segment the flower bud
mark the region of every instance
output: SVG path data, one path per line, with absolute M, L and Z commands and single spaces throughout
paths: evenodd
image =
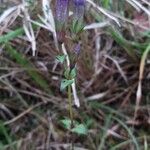
M 74 19 L 77 20 L 82 20 L 84 15 L 85 4 L 85 0 L 73 0 L 74 6 L 73 5 L 74 13 Z
M 56 3 L 56 17 L 55 15 L 56 19 L 56 24 L 59 26 L 57 27 L 62 27 L 65 23 L 68 17 L 68 10 L 69 0 L 57 0 Z
M 79 43 L 75 45 L 74 49 L 74 53 L 78 56 L 80 53 L 81 48 L 80 43 Z
M 85 0 L 73 0 L 73 13 L 74 13 L 73 17 L 72 32 L 76 34 L 77 34 L 82 32 L 84 27 L 83 20 L 84 13 L 85 7 Z
M 68 12 L 69 14 L 68 10 L 69 0 L 57 0 L 56 3 L 56 13 L 55 15 L 56 27 L 58 39 L 58 41 L 63 42 L 65 34 L 65 24 L 68 18 Z
M 70 67 L 72 70 L 75 66 L 78 60 L 79 55 L 81 50 L 81 46 L 80 43 L 76 43 L 74 47 L 73 46 L 73 50 L 70 56 L 70 60 L 71 64 L 70 62 Z

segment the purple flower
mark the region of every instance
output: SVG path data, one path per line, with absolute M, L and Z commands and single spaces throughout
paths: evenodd
M 75 5 L 77 6 L 81 5 L 79 6 L 84 5 L 85 5 L 85 0 L 73 0 Z
M 84 15 L 85 4 L 85 0 L 73 0 L 74 16 L 74 19 L 77 20 L 82 20 Z
M 74 49 L 74 53 L 77 55 L 79 55 L 81 48 L 80 43 L 79 43 L 75 45 Z
M 72 51 L 69 58 L 70 58 L 70 67 L 72 70 L 75 66 L 78 60 L 81 49 L 81 44 L 79 43 L 75 43 L 75 44 L 72 49 Z
M 56 22 L 58 25 L 57 24 L 58 28 L 61 28 L 65 23 L 68 17 L 68 10 L 69 0 L 57 0 L 56 3 Z

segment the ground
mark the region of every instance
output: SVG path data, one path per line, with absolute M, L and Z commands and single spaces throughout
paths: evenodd
M 26 6 L 20 1 L 9 0 L 11 1 L 1 1 L 0 2 L 0 99 L 0 150 L 70 150 L 73 148 L 75 150 L 150 150 L 150 144 L 150 59 L 149 55 L 150 47 L 150 13 L 149 9 L 150 5 L 150 1 L 140 0 L 123 1 L 111 0 L 93 1 L 87 0 L 85 8 L 84 21 L 84 29 L 76 40 L 73 35 L 72 37 L 70 27 L 72 16 L 70 16 L 66 25 L 64 40 L 60 42 L 57 36 L 55 40 L 55 35 L 49 27 L 49 23 L 53 21 L 52 17 L 49 21 L 43 22 L 39 17 L 40 14 L 44 19 L 44 7 L 42 7 L 42 1 L 28 1 Z M 64 70 L 66 56 L 64 56 L 65 52 L 69 55 L 69 59 L 71 66 L 75 64 L 76 71 L 72 73 L 71 78 Z M 67 83 L 67 88 L 70 87 L 70 92 L 60 89 L 62 81 L 66 78 Z M 77 94 L 80 102 L 80 108 L 74 104 L 74 94 Z M 55 19 L 55 1 L 51 1 L 50 8 L 53 13 Z M 80 45 L 80 53 L 76 55 L 75 47 L 77 40 Z M 72 82 L 72 78 L 75 78 L 75 91 L 71 90 Z M 68 99 L 72 101 L 72 108 L 69 103 Z M 71 120 L 70 112 L 74 112 Z M 29 32 L 29 36 L 25 30 L 25 27 Z M 71 128 L 71 122 L 74 122 Z

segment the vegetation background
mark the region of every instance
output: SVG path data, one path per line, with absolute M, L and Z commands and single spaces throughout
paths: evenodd
M 77 64 L 77 74 L 76 89 L 81 105 L 78 109 L 73 105 L 74 118 L 76 122 L 80 123 L 74 131 L 69 131 L 69 118 L 67 96 L 67 92 L 60 92 L 60 83 L 62 78 L 63 70 L 62 65 L 57 62 L 55 57 L 59 55 L 55 43 L 53 33 L 44 17 L 44 9 L 42 0 L 28 0 L 24 1 L 14 0 L 0 0 L 0 150 L 65 150 L 70 149 L 71 142 L 75 150 L 150 150 L 150 59 L 149 55 L 150 47 L 150 0 L 86 0 L 85 14 L 84 17 L 85 27 L 80 39 L 81 45 L 81 52 Z M 55 1 L 51 1 L 49 4 L 51 12 L 55 12 Z M 34 46 L 36 46 L 35 56 L 32 55 L 35 49 Z

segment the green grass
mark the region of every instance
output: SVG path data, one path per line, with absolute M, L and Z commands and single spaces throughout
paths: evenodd
M 13 31 L 11 31 L 6 34 L 0 36 L 0 44 L 4 44 L 4 43 L 14 39 L 15 38 L 20 36 L 24 34 L 24 30 L 21 26 L 21 28 L 19 28 Z
M 9 133 L 8 132 L 8 128 L 3 125 L 2 121 L 0 121 L 0 150 L 5 150 L 5 146 L 8 145 L 10 145 L 10 147 L 12 150 L 16 150 L 16 146 L 12 145 L 11 147 L 12 142 L 13 144 L 13 139 Z

